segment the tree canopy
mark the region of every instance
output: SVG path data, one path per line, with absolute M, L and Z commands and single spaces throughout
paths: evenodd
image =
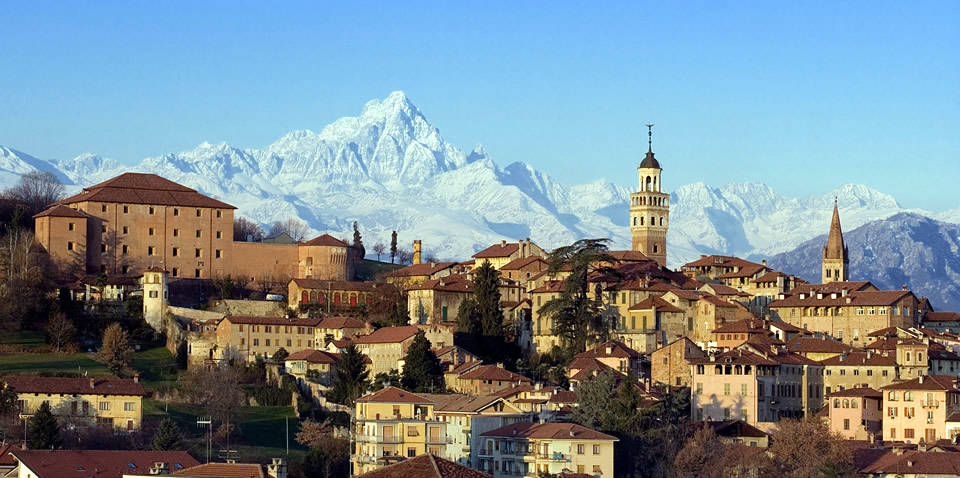
M 333 368 L 333 384 L 327 396 L 332 402 L 352 406 L 356 400 L 364 394 L 369 387 L 369 373 L 365 361 L 365 357 L 354 344 L 349 344 L 340 355 Z
M 436 355 L 431 349 L 431 345 L 422 330 L 417 332 L 404 358 L 404 365 L 401 377 L 401 383 L 404 389 L 413 392 L 426 392 L 439 393 L 444 391 L 444 381 L 442 365 Z

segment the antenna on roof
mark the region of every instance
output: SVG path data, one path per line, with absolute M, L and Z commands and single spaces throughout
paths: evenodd
M 651 123 L 646 125 L 648 128 L 648 152 L 652 152 L 652 127 L 655 125 Z

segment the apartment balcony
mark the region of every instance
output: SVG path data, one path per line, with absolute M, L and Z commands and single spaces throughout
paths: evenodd
M 540 453 L 536 455 L 537 459 L 542 461 L 563 462 L 570 462 L 571 460 L 569 456 L 562 453 L 556 452 L 558 453 L 552 453 L 546 454 Z
M 352 458 L 355 463 L 366 464 L 377 464 L 377 457 L 366 455 L 356 455 Z
M 479 457 L 492 457 L 493 455 L 491 450 L 481 449 L 479 449 L 477 453 Z
M 404 442 L 401 436 L 397 434 L 393 435 L 375 434 L 355 434 L 354 439 L 357 442 L 377 443 L 384 444 L 398 444 Z
M 925 400 L 921 401 L 921 408 L 926 408 L 935 409 L 939 407 L 939 400 Z
M 453 437 L 444 436 L 440 437 L 432 437 L 428 436 L 426 439 L 426 443 L 431 445 L 442 444 L 450 444 L 454 443 Z

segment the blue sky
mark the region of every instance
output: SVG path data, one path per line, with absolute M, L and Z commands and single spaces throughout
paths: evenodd
M 630 186 L 646 139 L 643 123 L 655 122 L 655 148 L 664 168 L 667 189 L 699 180 L 713 185 L 762 180 L 789 197 L 820 193 L 846 182 L 862 183 L 894 195 L 905 206 L 937 210 L 960 207 L 960 36 L 960 2 L 500 2 L 117 2 L 30 2 L 6 2 L 0 12 L 0 143 L 43 158 L 68 158 L 89 151 L 132 164 L 147 156 L 190 149 L 204 141 L 226 141 L 239 147 L 263 147 L 293 129 L 319 129 L 340 116 L 357 115 L 365 102 L 402 89 L 449 141 L 468 150 L 480 142 L 500 165 L 522 160 L 570 184 L 602 178 Z

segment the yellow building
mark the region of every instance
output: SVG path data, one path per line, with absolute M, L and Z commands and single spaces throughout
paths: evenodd
M 33 415 L 43 402 L 48 403 L 53 413 L 61 420 L 81 426 L 95 423 L 104 426 L 112 426 L 118 429 L 132 431 L 140 428 L 142 420 L 142 398 L 146 393 L 138 378 L 130 379 L 106 378 L 75 378 L 15 375 L 4 377 L 4 382 L 18 393 L 18 409 L 22 415 Z
M 439 349 L 453 344 L 453 336 L 449 329 L 438 327 L 426 327 L 422 329 L 415 325 L 395 327 L 383 327 L 369 334 L 355 337 L 353 342 L 361 352 L 368 356 L 372 362 L 370 375 L 374 376 L 380 373 L 388 373 L 392 370 L 402 371 L 403 359 L 417 332 L 423 330 L 432 347 Z
M 649 143 L 648 151 L 638 167 L 638 192 L 630 194 L 630 224 L 632 240 L 632 250 L 641 252 L 645 256 L 655 261 L 662 266 L 666 265 L 667 234 L 669 223 L 669 208 L 670 194 L 662 191 L 661 175 L 662 170 L 652 151 L 652 129 L 648 130 Z M 652 128 L 652 124 L 647 127 Z
M 651 295 L 645 299 L 629 307 L 628 314 L 622 317 L 615 332 L 618 338 L 629 346 L 643 353 L 649 353 L 679 338 L 691 334 L 694 323 L 693 317 L 688 317 L 684 310 L 671 304 L 660 297 Z
M 499 270 L 504 266 L 515 260 L 533 256 L 546 257 L 547 253 L 541 248 L 527 239 L 513 243 L 509 243 L 505 240 L 484 249 L 472 256 L 475 261 L 475 267 L 479 267 L 484 262 L 489 262 L 495 269 Z
M 618 438 L 572 423 L 542 423 L 520 422 L 489 431 L 481 435 L 478 453 L 480 470 L 492 474 L 497 478 L 517 476 L 537 476 L 542 473 L 559 474 L 565 470 L 576 473 L 607 477 L 613 477 L 614 444 Z
M 554 280 L 547 282 L 539 287 L 529 291 L 531 302 L 532 332 L 532 338 L 533 350 L 537 353 L 541 354 L 549 352 L 553 347 L 562 345 L 559 336 L 553 333 L 552 320 L 549 315 L 540 313 L 540 309 L 548 302 L 560 296 L 564 289 L 563 280 Z
M 270 357 L 281 348 L 285 349 L 289 354 L 315 348 L 316 342 L 315 329 L 322 319 L 316 318 L 288 319 L 276 317 L 226 316 L 217 325 L 216 330 L 217 344 L 211 355 L 213 359 L 238 358 L 252 362 L 257 357 Z
M 844 353 L 820 361 L 824 368 L 824 375 L 823 380 L 826 394 L 857 388 L 867 387 L 878 389 L 899 380 L 895 355 L 867 350 Z
M 909 443 L 917 443 L 921 441 L 932 444 L 938 440 L 951 438 L 946 432 L 947 419 L 960 410 L 960 389 L 954 377 L 933 375 L 919 377 L 915 379 L 885 386 L 880 389 L 883 394 L 883 441 L 903 441 Z
M 428 453 L 440 457 L 445 457 L 445 450 L 449 441 L 446 422 L 438 420 L 434 413 L 434 405 L 433 400 L 393 387 L 388 387 L 360 398 L 356 402 L 355 417 L 352 424 L 353 447 L 351 451 L 352 475 L 365 473 L 406 458 L 411 458 Z
M 331 386 L 333 381 L 333 367 L 339 357 L 337 354 L 312 349 L 310 350 L 302 350 L 289 355 L 284 361 L 284 368 L 286 372 L 298 380 L 301 384 L 305 384 L 308 380 L 327 387 Z
M 456 326 L 458 308 L 462 301 L 473 296 L 474 291 L 473 284 L 462 275 L 457 275 L 428 280 L 407 288 L 407 304 L 411 323 L 422 324 L 441 325 L 452 327 Z
M 319 308 L 325 312 L 334 313 L 343 313 L 355 308 L 360 305 L 372 306 L 374 302 L 383 298 L 390 300 L 395 300 L 399 293 L 398 289 L 391 284 L 384 283 L 348 281 L 339 280 L 335 281 L 328 280 L 301 278 L 294 278 L 288 284 L 287 300 L 289 308 L 298 311 L 308 305 Z

